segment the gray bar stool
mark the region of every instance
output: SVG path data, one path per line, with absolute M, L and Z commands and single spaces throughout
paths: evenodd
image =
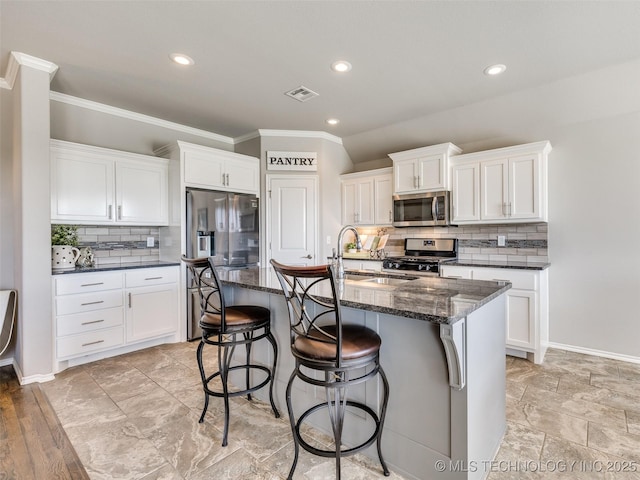
M 291 351 L 295 359 L 295 368 L 290 377 L 286 392 L 286 399 L 294 441 L 295 457 L 287 479 L 292 479 L 297 464 L 300 446 L 310 453 L 324 457 L 334 457 L 336 464 L 336 478 L 340 480 L 340 465 L 341 457 L 355 454 L 376 442 L 379 459 L 385 476 L 390 473 L 383 459 L 381 448 L 381 438 L 389 396 L 389 384 L 379 361 L 381 339 L 375 331 L 360 325 L 343 324 L 332 266 L 326 265 L 305 267 L 284 265 L 271 260 L 284 294 L 289 312 L 290 326 Z M 324 408 L 328 410 L 336 448 L 332 450 L 319 449 L 306 442 L 301 435 L 302 424 L 313 413 Z M 375 428 L 370 437 L 359 445 L 348 447 L 341 444 L 347 406 L 363 411 L 375 422 Z M 295 378 L 312 385 L 324 387 L 327 401 L 319 403 L 307 409 L 296 420 L 292 404 L 292 386 Z M 379 414 L 366 404 L 347 399 L 349 387 L 366 381 L 380 374 L 383 386 L 383 396 Z M 315 378 L 306 373 L 306 369 L 323 372 L 322 378 Z
M 224 429 L 222 447 L 226 446 L 229 426 L 229 398 L 246 395 L 251 401 L 251 393 L 269 384 L 269 397 L 272 409 L 276 418 L 280 416 L 273 399 L 273 386 L 278 350 L 275 339 L 270 330 L 271 323 L 270 310 L 261 306 L 247 305 L 226 305 L 220 282 L 211 258 L 200 258 L 190 259 L 183 255 L 182 260 L 190 270 L 197 284 L 201 305 L 202 316 L 199 323 L 202 330 L 202 337 L 197 349 L 197 361 L 202 381 L 205 398 L 204 406 L 199 422 L 203 422 L 208 406 L 210 396 L 224 398 Z M 251 344 L 264 338 L 268 339 L 273 348 L 274 355 L 272 368 L 250 363 Z M 204 345 L 212 345 L 218 347 L 218 370 L 208 376 L 205 372 L 202 357 Z M 246 370 L 245 389 L 231 392 L 228 383 L 229 373 L 236 370 Z M 239 365 L 230 365 L 235 347 L 244 344 L 246 351 L 246 362 Z M 251 386 L 250 371 L 261 371 L 267 375 L 259 384 Z M 222 384 L 222 392 L 210 389 L 210 382 L 219 376 Z

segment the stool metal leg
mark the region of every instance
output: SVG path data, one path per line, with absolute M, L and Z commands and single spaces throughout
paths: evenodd
M 197 361 L 203 385 L 203 390 L 205 399 L 204 403 L 204 407 L 201 415 L 199 420 L 199 424 L 203 422 L 206 412 L 208 408 L 209 399 L 209 395 L 207 391 L 207 380 L 203 364 L 202 354 L 205 343 L 202 339 L 198 346 L 196 354 Z
M 390 472 L 384 460 L 382 455 L 381 442 L 383 427 L 386 415 L 387 406 L 389 397 L 389 384 L 385 373 L 381 366 L 378 363 L 378 372 L 383 382 L 383 400 L 379 420 L 379 429 L 377 439 L 377 448 L 378 454 L 383 471 L 385 476 L 389 476 Z
M 344 424 L 344 417 L 346 409 L 347 398 L 346 391 L 346 387 L 337 386 L 343 381 L 342 375 L 347 375 L 347 372 L 325 372 L 325 380 L 327 384 L 325 389 L 330 420 L 334 436 L 335 448 L 336 474 L 336 479 L 340 480 L 341 476 L 342 436 Z M 333 391 L 333 400 L 331 400 L 331 391 Z M 336 380 L 331 382 L 331 376 Z
M 250 387 L 250 367 L 249 369 L 250 361 L 250 355 L 252 343 L 251 340 L 253 336 L 253 332 L 248 332 L 243 334 L 244 338 L 247 343 L 245 344 L 246 350 L 246 366 L 247 364 L 246 373 L 246 389 L 248 390 Z M 248 401 L 251 401 L 252 399 L 251 393 L 248 393 L 247 396 Z
M 276 418 L 280 418 L 280 414 L 276 406 L 273 397 L 273 390 L 275 378 L 276 368 L 278 353 L 278 347 L 273 334 L 269 331 L 266 337 L 268 341 L 269 341 L 273 348 L 273 362 L 271 370 L 271 378 L 269 390 L 269 397 L 273 412 Z
M 224 417 L 223 440 L 222 445 L 223 447 L 227 446 L 227 440 L 228 436 L 230 412 L 228 382 L 228 376 L 230 363 L 235 347 L 224 346 L 219 348 L 219 368 L 223 391 L 224 409 Z M 222 339 L 219 338 L 220 344 Z
M 294 443 L 294 460 L 288 475 L 287 480 L 292 480 L 295 469 L 297 465 L 299 453 L 299 446 L 298 433 L 291 398 L 292 384 L 297 375 L 300 366 L 296 364 L 296 366 L 289 379 L 286 390 L 286 400 Z

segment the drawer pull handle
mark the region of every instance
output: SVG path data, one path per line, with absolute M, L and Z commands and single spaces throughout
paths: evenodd
M 157 277 L 151 277 L 145 278 L 145 281 L 152 280 L 158 280 L 164 278 L 161 276 Z
M 92 302 L 82 303 L 81 306 L 84 306 L 98 304 L 104 303 L 104 301 L 96 301 Z
M 132 294 L 130 293 L 128 293 L 128 307 L 131 308 L 132 306 Z
M 95 283 L 81 284 L 81 287 L 95 286 L 102 285 L 105 283 L 103 282 L 97 282 Z
M 452 275 L 448 275 L 447 278 L 460 279 L 464 278 L 462 276 Z
M 91 342 L 83 344 L 82 343 L 82 347 L 84 347 L 99 344 L 104 342 L 104 340 L 99 340 L 97 341 Z
M 510 282 L 510 280 L 500 279 L 492 279 L 492 281 L 501 282 Z
M 90 321 L 81 323 L 81 325 L 87 325 L 99 323 L 104 322 L 104 319 L 99 319 L 101 320 Z

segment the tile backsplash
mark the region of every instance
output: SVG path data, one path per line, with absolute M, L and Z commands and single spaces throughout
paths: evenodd
M 438 227 L 414 227 L 402 228 L 384 227 L 385 233 L 390 235 L 385 251 L 387 256 L 402 255 L 404 251 L 404 238 L 458 238 L 458 258 L 466 260 L 548 262 L 548 224 L 539 224 L 495 225 L 486 225 Z M 382 231 L 380 227 L 358 227 L 359 234 L 375 235 Z M 505 235 L 505 247 L 498 246 L 497 241 L 498 235 Z
M 110 264 L 119 264 L 144 261 L 159 261 L 159 227 L 118 226 L 78 226 L 79 248 L 89 247 L 93 250 L 96 266 Z M 154 247 L 147 247 L 147 237 L 154 237 Z

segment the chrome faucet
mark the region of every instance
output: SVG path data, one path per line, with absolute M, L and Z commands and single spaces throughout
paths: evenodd
M 356 247 L 359 252 L 362 248 L 362 245 L 360 237 L 355 227 L 351 225 L 343 226 L 338 235 L 337 248 L 338 252 L 337 263 L 337 279 L 343 279 L 344 277 L 343 252 L 342 241 L 344 233 L 348 230 L 351 230 L 355 235 Z

